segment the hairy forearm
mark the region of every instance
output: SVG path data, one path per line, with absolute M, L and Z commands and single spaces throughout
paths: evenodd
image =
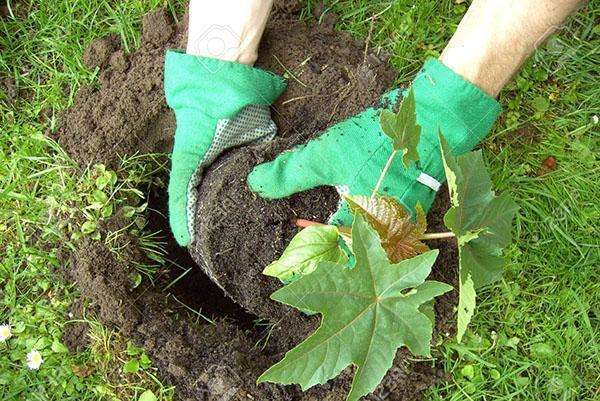
M 189 27 L 188 40 L 186 52 L 193 55 L 204 56 L 252 65 L 256 62 L 259 43 L 265 27 L 274 0 L 190 0 L 189 9 Z
M 492 96 L 496 96 L 539 45 L 563 23 L 566 18 L 585 1 L 579 0 L 474 0 L 459 26 L 455 34 L 441 55 L 440 60 L 448 67 Z

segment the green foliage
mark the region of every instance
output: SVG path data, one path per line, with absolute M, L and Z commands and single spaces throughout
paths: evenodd
M 134 356 L 142 354 L 143 350 L 143 348 L 135 346 L 132 341 L 128 341 L 126 351 L 128 356 Z
M 447 212 L 444 217 L 444 223 L 457 237 L 459 249 L 459 267 L 460 289 L 458 316 L 458 341 L 460 341 L 474 312 L 476 301 L 476 290 L 501 278 L 505 262 L 501 251 L 511 242 L 511 224 L 518 207 L 505 193 L 497 197 L 492 189 L 492 183 L 480 151 L 470 152 L 455 158 L 440 132 L 439 136 L 452 207 Z
M 145 390 L 140 396 L 138 401 L 156 401 L 157 399 L 156 395 L 150 390 Z
M 421 206 L 417 203 L 415 222 L 413 222 L 410 215 L 404 208 L 400 202 L 389 196 L 372 197 L 361 195 L 350 195 L 344 197 L 353 214 L 361 214 L 368 224 L 376 230 L 380 237 L 382 245 L 392 263 L 396 263 L 428 251 L 429 247 L 420 240 L 427 229 L 426 217 Z
M 454 158 L 440 132 L 439 138 L 452 206 L 444 216 L 444 222 L 453 233 L 426 234 L 427 224 L 423 209 L 417 204 L 415 222 L 397 199 L 385 196 L 344 196 L 355 218 L 349 241 L 357 263 L 349 271 L 337 262 L 326 259 L 344 259 L 339 256 L 344 252 L 337 246 L 341 230 L 330 226 L 310 227 L 296 236 L 280 260 L 267 267 L 266 272 L 288 279 L 299 273 L 304 277 L 272 294 L 273 299 L 304 311 L 323 314 L 323 321 L 319 329 L 302 343 L 287 353 L 284 359 L 265 372 L 257 382 L 298 383 L 305 389 L 333 378 L 350 364 L 355 364 L 357 369 L 348 399 L 355 400 L 373 391 L 392 364 L 396 349 L 404 345 L 414 354 L 428 356 L 434 318 L 433 298 L 451 289 L 449 285 L 426 280 L 438 251 L 430 251 L 421 239 L 455 236 L 458 242 L 460 290 L 458 310 L 458 342 L 460 342 L 473 315 L 476 303 L 476 289 L 499 279 L 503 270 L 502 250 L 510 242 L 511 225 L 517 206 L 506 195 L 496 196 L 480 151 Z M 387 281 L 394 289 L 396 284 L 400 286 L 391 296 L 385 296 L 388 290 L 381 291 Z M 472 367 L 465 367 L 463 376 L 473 380 L 476 374 Z M 415 274 L 414 267 L 423 264 L 424 259 L 429 263 Z M 378 181 L 381 182 L 386 172 L 385 167 Z M 404 281 L 411 274 L 413 281 Z M 417 287 L 403 293 L 410 287 Z
M 433 281 L 425 281 L 437 256 L 436 250 L 396 264 L 390 264 L 377 234 L 365 221 L 360 213 L 355 216 L 352 231 L 352 247 L 356 260 L 355 266 L 348 270 L 341 265 L 325 261 L 317 263 L 316 270 L 272 294 L 271 298 L 301 310 L 307 310 L 322 314 L 322 323 L 315 333 L 291 351 L 278 363 L 261 375 L 257 382 L 296 383 L 306 389 L 335 377 L 349 364 L 358 366 L 347 401 L 355 401 L 374 390 L 392 364 L 398 348 L 405 345 L 413 354 L 428 356 L 432 334 L 432 321 L 418 309 L 421 305 L 452 289 L 449 285 Z
M 435 256 L 420 274 L 418 282 L 411 282 L 397 291 L 406 290 L 409 286 L 418 287 L 400 296 L 382 297 L 380 282 L 391 278 L 389 271 L 405 262 L 411 268 L 420 263 L 426 255 L 434 255 L 422 241 L 426 238 L 446 238 L 455 235 L 459 248 L 460 292 L 458 310 L 458 338 L 460 342 L 474 313 L 476 301 L 476 289 L 497 280 L 502 274 L 504 262 L 500 252 L 510 242 L 511 222 L 518 207 L 506 196 L 495 196 L 490 178 L 480 152 L 472 152 L 454 159 L 440 132 L 439 138 L 452 206 L 444 216 L 445 225 L 453 232 L 426 234 L 427 222 L 422 208 L 417 204 L 414 223 L 400 202 L 389 196 L 375 196 L 395 153 L 391 156 L 379 179 L 372 196 L 350 195 L 344 197 L 355 217 L 350 236 L 344 231 L 343 237 L 351 247 L 357 262 L 350 272 L 333 259 L 342 259 L 343 252 L 337 244 L 342 231 L 329 226 L 310 227 L 296 236 L 280 260 L 268 266 L 264 273 L 288 279 L 303 275 L 300 280 L 274 293 L 271 298 L 306 312 L 322 313 L 323 320 L 320 328 L 259 378 L 258 382 L 298 383 L 305 389 L 334 377 L 349 364 L 356 364 L 357 370 L 348 399 L 355 400 L 375 389 L 392 363 L 396 349 L 405 344 L 413 354 L 428 355 L 434 318 L 433 298 L 451 289 L 449 285 L 433 282 L 422 283 L 430 272 Z M 387 133 L 406 133 L 410 124 L 416 125 L 416 120 L 409 117 L 409 111 L 414 111 L 414 95 L 411 90 L 410 100 L 404 103 L 397 115 L 382 113 L 381 125 Z M 473 368 L 465 368 L 464 376 L 473 379 L 475 375 Z M 394 149 L 406 138 L 391 135 L 394 141 Z M 398 284 L 404 280 L 396 276 Z
M 126 373 L 136 373 L 138 372 L 140 368 L 140 364 L 138 360 L 134 358 L 126 362 L 123 367 L 123 372 Z
M 408 95 L 404 98 L 397 113 L 394 113 L 388 110 L 382 110 L 380 117 L 380 124 L 384 133 L 392 139 L 393 150 L 402 152 L 402 161 L 407 171 L 410 166 L 410 161 L 418 162 L 419 158 L 417 147 L 420 140 L 421 130 L 421 126 L 417 124 L 416 117 L 416 106 L 414 94 L 412 87 Z
M 292 279 L 297 276 L 301 276 L 309 274 L 313 272 L 319 262 L 326 261 L 338 264 L 345 264 L 348 259 L 347 255 L 338 244 L 339 232 L 337 227 L 324 225 L 322 226 L 310 226 L 302 230 L 292 239 L 280 258 L 266 267 L 262 274 L 279 278 L 284 281 Z

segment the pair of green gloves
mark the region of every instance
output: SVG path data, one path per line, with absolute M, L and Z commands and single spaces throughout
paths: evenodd
M 283 78 L 268 72 L 237 63 L 189 55 L 175 51 L 168 51 L 165 63 L 165 90 L 167 102 L 175 112 L 177 123 L 168 191 L 170 224 L 177 242 L 182 246 L 188 246 L 194 237 L 195 204 L 203 170 L 211 164 L 219 154 L 228 148 L 271 140 L 276 135 L 276 127 L 271 119 L 269 106 L 282 94 L 286 86 Z M 413 162 L 408 172 L 401 165 L 401 158 L 395 159 L 381 186 L 386 194 L 397 198 L 412 212 L 418 201 L 427 212 L 445 178 L 438 139 L 440 128 L 455 155 L 469 151 L 483 139 L 500 113 L 500 106 L 495 100 L 436 60 L 429 59 L 413 82 L 418 123 L 423 127 L 418 149 L 420 160 L 416 166 Z M 381 109 L 369 108 L 361 113 L 326 130 L 321 137 L 283 153 L 273 161 L 258 166 L 248 175 L 248 183 L 251 190 L 266 198 L 281 198 L 322 185 L 335 185 L 339 193 L 370 194 L 392 150 L 391 141 L 381 130 L 378 119 Z M 330 221 L 339 225 L 351 225 L 351 216 L 343 205 Z M 383 96 L 386 107 L 393 108 L 402 98 L 396 88 Z

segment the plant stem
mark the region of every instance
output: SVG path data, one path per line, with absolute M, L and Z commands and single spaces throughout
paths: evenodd
M 318 222 L 313 221 L 304 219 L 297 219 L 295 218 L 291 220 L 291 223 L 295 225 L 300 228 L 306 228 L 312 226 L 325 226 L 325 224 Z M 340 235 L 351 235 L 352 227 L 344 226 L 337 226 L 337 227 L 339 231 Z
M 442 232 L 438 233 L 425 233 L 418 239 L 423 240 L 430 240 L 441 239 L 454 238 L 455 234 L 452 232 Z M 300 228 L 306 228 L 310 226 L 324 226 L 325 224 L 306 219 L 294 218 L 290 222 Z M 350 233 L 352 227 L 340 226 L 338 228 L 341 232 L 345 232 Z
M 452 232 L 442 232 L 440 233 L 427 233 L 423 234 L 420 238 L 422 240 L 428 240 L 439 239 L 452 238 L 456 235 Z
M 291 223 L 297 226 L 297 227 L 304 228 L 311 226 L 322 226 L 325 224 L 321 223 L 304 219 L 295 218 L 291 220 Z
M 384 168 L 383 169 L 378 181 L 373 192 L 371 196 L 372 198 L 376 196 L 386 174 L 393 160 L 398 152 L 397 150 L 394 150 L 391 154 Z

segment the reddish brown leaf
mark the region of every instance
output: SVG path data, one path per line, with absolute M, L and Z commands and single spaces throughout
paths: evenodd
M 421 239 L 427 228 L 426 218 L 423 209 L 417 203 L 415 223 L 413 222 L 410 215 L 404 208 L 400 202 L 390 196 L 383 196 L 375 198 L 367 196 L 346 196 L 345 198 L 352 212 L 361 214 L 370 226 L 376 230 L 380 237 L 382 246 L 393 264 L 425 252 L 429 250 L 428 246 L 423 243 Z
M 541 162 L 541 168 L 536 171 L 536 175 L 541 176 L 551 171 L 555 170 L 557 165 L 557 161 L 555 157 L 551 155 L 552 156 L 549 156 Z

